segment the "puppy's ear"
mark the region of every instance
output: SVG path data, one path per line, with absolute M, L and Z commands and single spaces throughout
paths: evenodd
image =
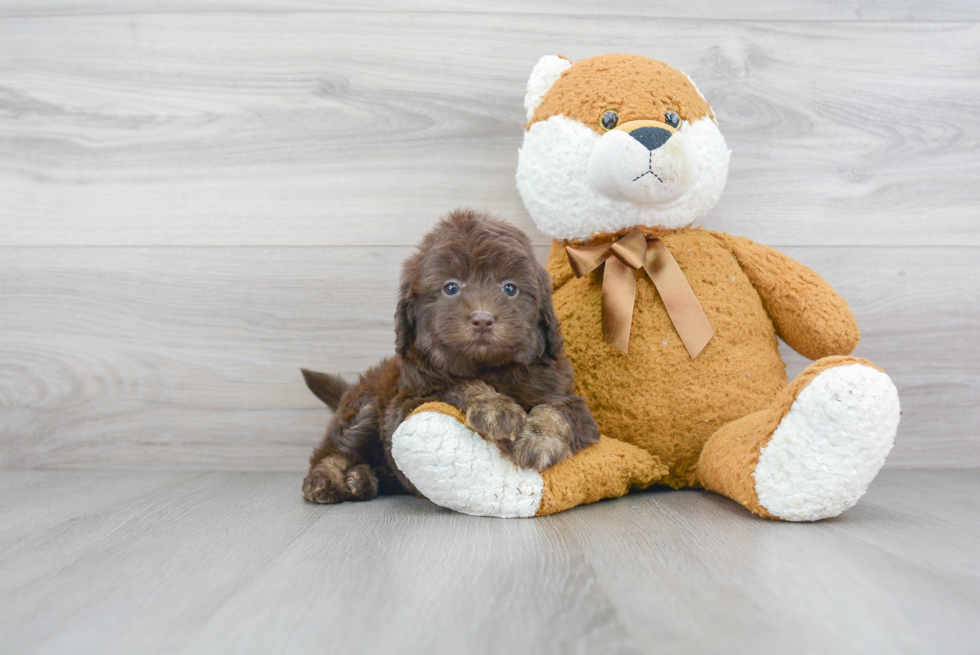
M 395 313 L 396 353 L 403 357 L 413 346 L 416 338 L 417 318 L 414 295 L 421 273 L 423 254 L 420 249 L 403 262 L 399 290 L 399 298 Z
M 401 356 L 405 356 L 414 343 L 415 335 L 415 319 L 411 304 L 409 297 L 409 290 L 407 285 L 402 285 L 400 296 L 397 305 L 395 315 L 395 339 L 396 353 Z
M 537 327 L 541 335 L 543 346 L 543 355 L 551 359 L 557 358 L 562 351 L 563 345 L 563 340 L 560 333 L 560 324 L 554 311 L 552 299 L 552 278 L 544 267 L 539 266 L 538 287 L 538 308 Z

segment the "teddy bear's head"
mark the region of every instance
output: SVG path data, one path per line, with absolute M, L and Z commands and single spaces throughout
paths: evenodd
M 525 104 L 528 122 L 518 162 L 517 184 L 525 205 L 540 230 L 559 240 L 584 240 L 597 233 L 620 231 L 637 225 L 673 229 L 687 226 L 703 217 L 719 199 L 725 184 L 730 153 L 709 105 L 688 76 L 660 61 L 633 55 L 613 54 L 584 59 L 574 64 L 561 56 L 545 56 L 535 65 L 528 82 Z

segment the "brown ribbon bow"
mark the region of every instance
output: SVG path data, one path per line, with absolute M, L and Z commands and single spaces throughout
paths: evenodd
M 660 239 L 652 238 L 649 242 L 641 229 L 635 228 L 619 240 L 594 246 L 565 247 L 569 262 L 576 276 L 581 278 L 604 264 L 602 288 L 602 325 L 605 339 L 623 353 L 627 353 L 636 291 L 636 280 L 632 271 L 642 267 L 653 282 L 662 299 L 673 324 L 692 359 L 697 357 L 712 337 L 714 332 L 698 300 L 675 259 Z

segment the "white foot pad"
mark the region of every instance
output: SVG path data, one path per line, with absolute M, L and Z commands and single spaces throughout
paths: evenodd
M 754 475 L 759 503 L 772 514 L 786 521 L 811 521 L 836 516 L 856 503 L 882 466 L 893 445 L 900 415 L 899 397 L 895 386 L 886 374 L 868 366 L 854 364 L 829 369 L 821 373 L 801 392 L 774 432 L 769 444 L 762 450 Z
M 421 412 L 404 421 L 392 436 L 392 455 L 399 469 L 426 498 L 443 507 L 471 515 L 502 517 L 533 517 L 539 508 L 543 492 L 543 479 L 537 471 L 519 468 L 479 435 L 452 417 L 438 412 Z

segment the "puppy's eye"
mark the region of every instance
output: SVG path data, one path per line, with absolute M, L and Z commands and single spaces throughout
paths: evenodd
M 460 286 L 455 282 L 449 282 L 444 285 L 443 290 L 444 294 L 448 296 L 454 296 L 460 292 Z
M 608 131 L 616 127 L 619 118 L 617 112 L 610 110 L 603 113 L 600 119 L 600 123 L 603 128 Z
M 518 294 L 518 289 L 516 285 L 512 283 L 508 283 L 503 285 L 502 290 L 510 297 L 514 297 Z
M 680 118 L 678 114 L 672 111 L 667 111 L 665 114 L 665 123 L 674 128 L 678 127 L 680 122 Z

